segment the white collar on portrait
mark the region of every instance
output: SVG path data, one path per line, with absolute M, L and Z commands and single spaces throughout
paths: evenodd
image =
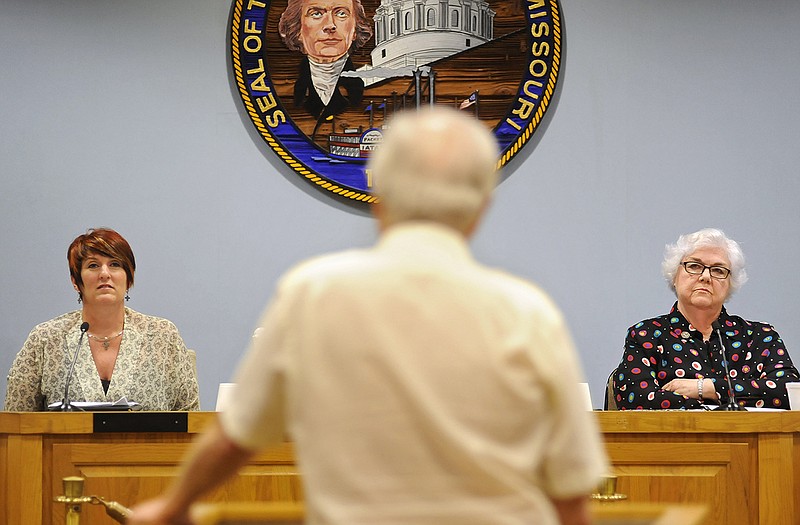
M 315 62 L 309 58 L 310 72 L 313 85 L 324 105 L 327 106 L 331 99 L 340 75 L 342 72 L 349 55 L 346 54 L 335 62 L 322 64 Z

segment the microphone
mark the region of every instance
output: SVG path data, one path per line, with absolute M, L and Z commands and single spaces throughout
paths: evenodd
M 726 348 L 721 335 L 721 327 L 719 321 L 715 320 L 712 324 L 712 328 L 716 331 L 721 348 L 727 383 L 729 391 L 729 399 L 727 405 L 721 406 L 716 410 L 729 411 L 743 411 L 745 409 L 737 404 L 735 400 L 734 391 L 730 377 Z
M 74 354 L 65 384 L 65 392 L 60 409 L 63 412 L 76 410 L 72 405 L 69 396 L 69 388 L 74 369 L 83 338 L 89 327 L 89 322 L 83 322 L 80 327 L 81 332 L 77 347 Z

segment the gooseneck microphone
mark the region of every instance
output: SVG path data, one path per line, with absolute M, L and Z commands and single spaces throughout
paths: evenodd
M 735 400 L 734 390 L 732 384 L 728 364 L 727 352 L 721 334 L 721 327 L 719 321 L 715 320 L 712 324 L 712 329 L 716 330 L 721 347 L 721 349 L 729 394 L 728 404 L 721 406 L 716 410 L 729 411 L 743 411 L 745 409 L 737 404 Z
M 80 327 L 81 332 L 76 350 L 72 359 L 71 364 L 65 383 L 65 392 L 60 409 L 63 412 L 76 410 L 72 405 L 69 396 L 69 390 L 70 384 L 77 358 L 81 346 L 82 340 L 89 328 L 89 322 L 83 322 Z

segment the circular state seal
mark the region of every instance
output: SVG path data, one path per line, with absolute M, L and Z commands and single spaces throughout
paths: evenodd
M 560 69 L 562 46 L 561 10 L 558 0 L 447 0 L 233 0 L 230 21 L 231 64 L 234 82 L 250 121 L 264 141 L 295 173 L 321 189 L 351 201 L 372 202 L 371 177 L 365 165 L 371 153 L 380 146 L 384 130 L 395 112 L 419 109 L 431 104 L 446 105 L 471 113 L 493 131 L 501 147 L 500 167 L 509 162 L 533 136 L 552 102 Z

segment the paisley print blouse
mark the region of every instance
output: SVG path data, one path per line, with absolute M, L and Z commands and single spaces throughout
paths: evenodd
M 715 331 L 707 342 L 678 310 L 676 302 L 669 314 L 645 320 L 629 328 L 622 359 L 614 374 L 614 391 L 618 409 L 665 409 L 700 408 L 700 402 L 677 393 L 660 390 L 661 386 L 674 379 L 711 378 L 723 404 L 729 400 L 729 390 L 719 337 Z M 800 381 L 800 376 L 793 364 L 778 333 L 770 324 L 745 320 L 740 317 L 729 315 L 723 307 L 719 320 L 735 401 L 744 406 L 789 409 L 785 383 Z
M 160 411 L 176 411 L 199 410 L 198 386 L 193 363 L 175 325 L 166 319 L 148 316 L 126 308 L 123 332 L 119 351 L 107 393 L 105 393 L 85 337 L 78 355 L 70 387 L 71 401 L 112 402 L 124 396 L 129 400 L 140 403 L 143 410 Z M 75 310 L 34 327 L 14 361 L 8 376 L 4 410 L 10 411 L 41 411 L 50 403 L 62 400 L 67 373 L 80 336 L 81 310 Z

